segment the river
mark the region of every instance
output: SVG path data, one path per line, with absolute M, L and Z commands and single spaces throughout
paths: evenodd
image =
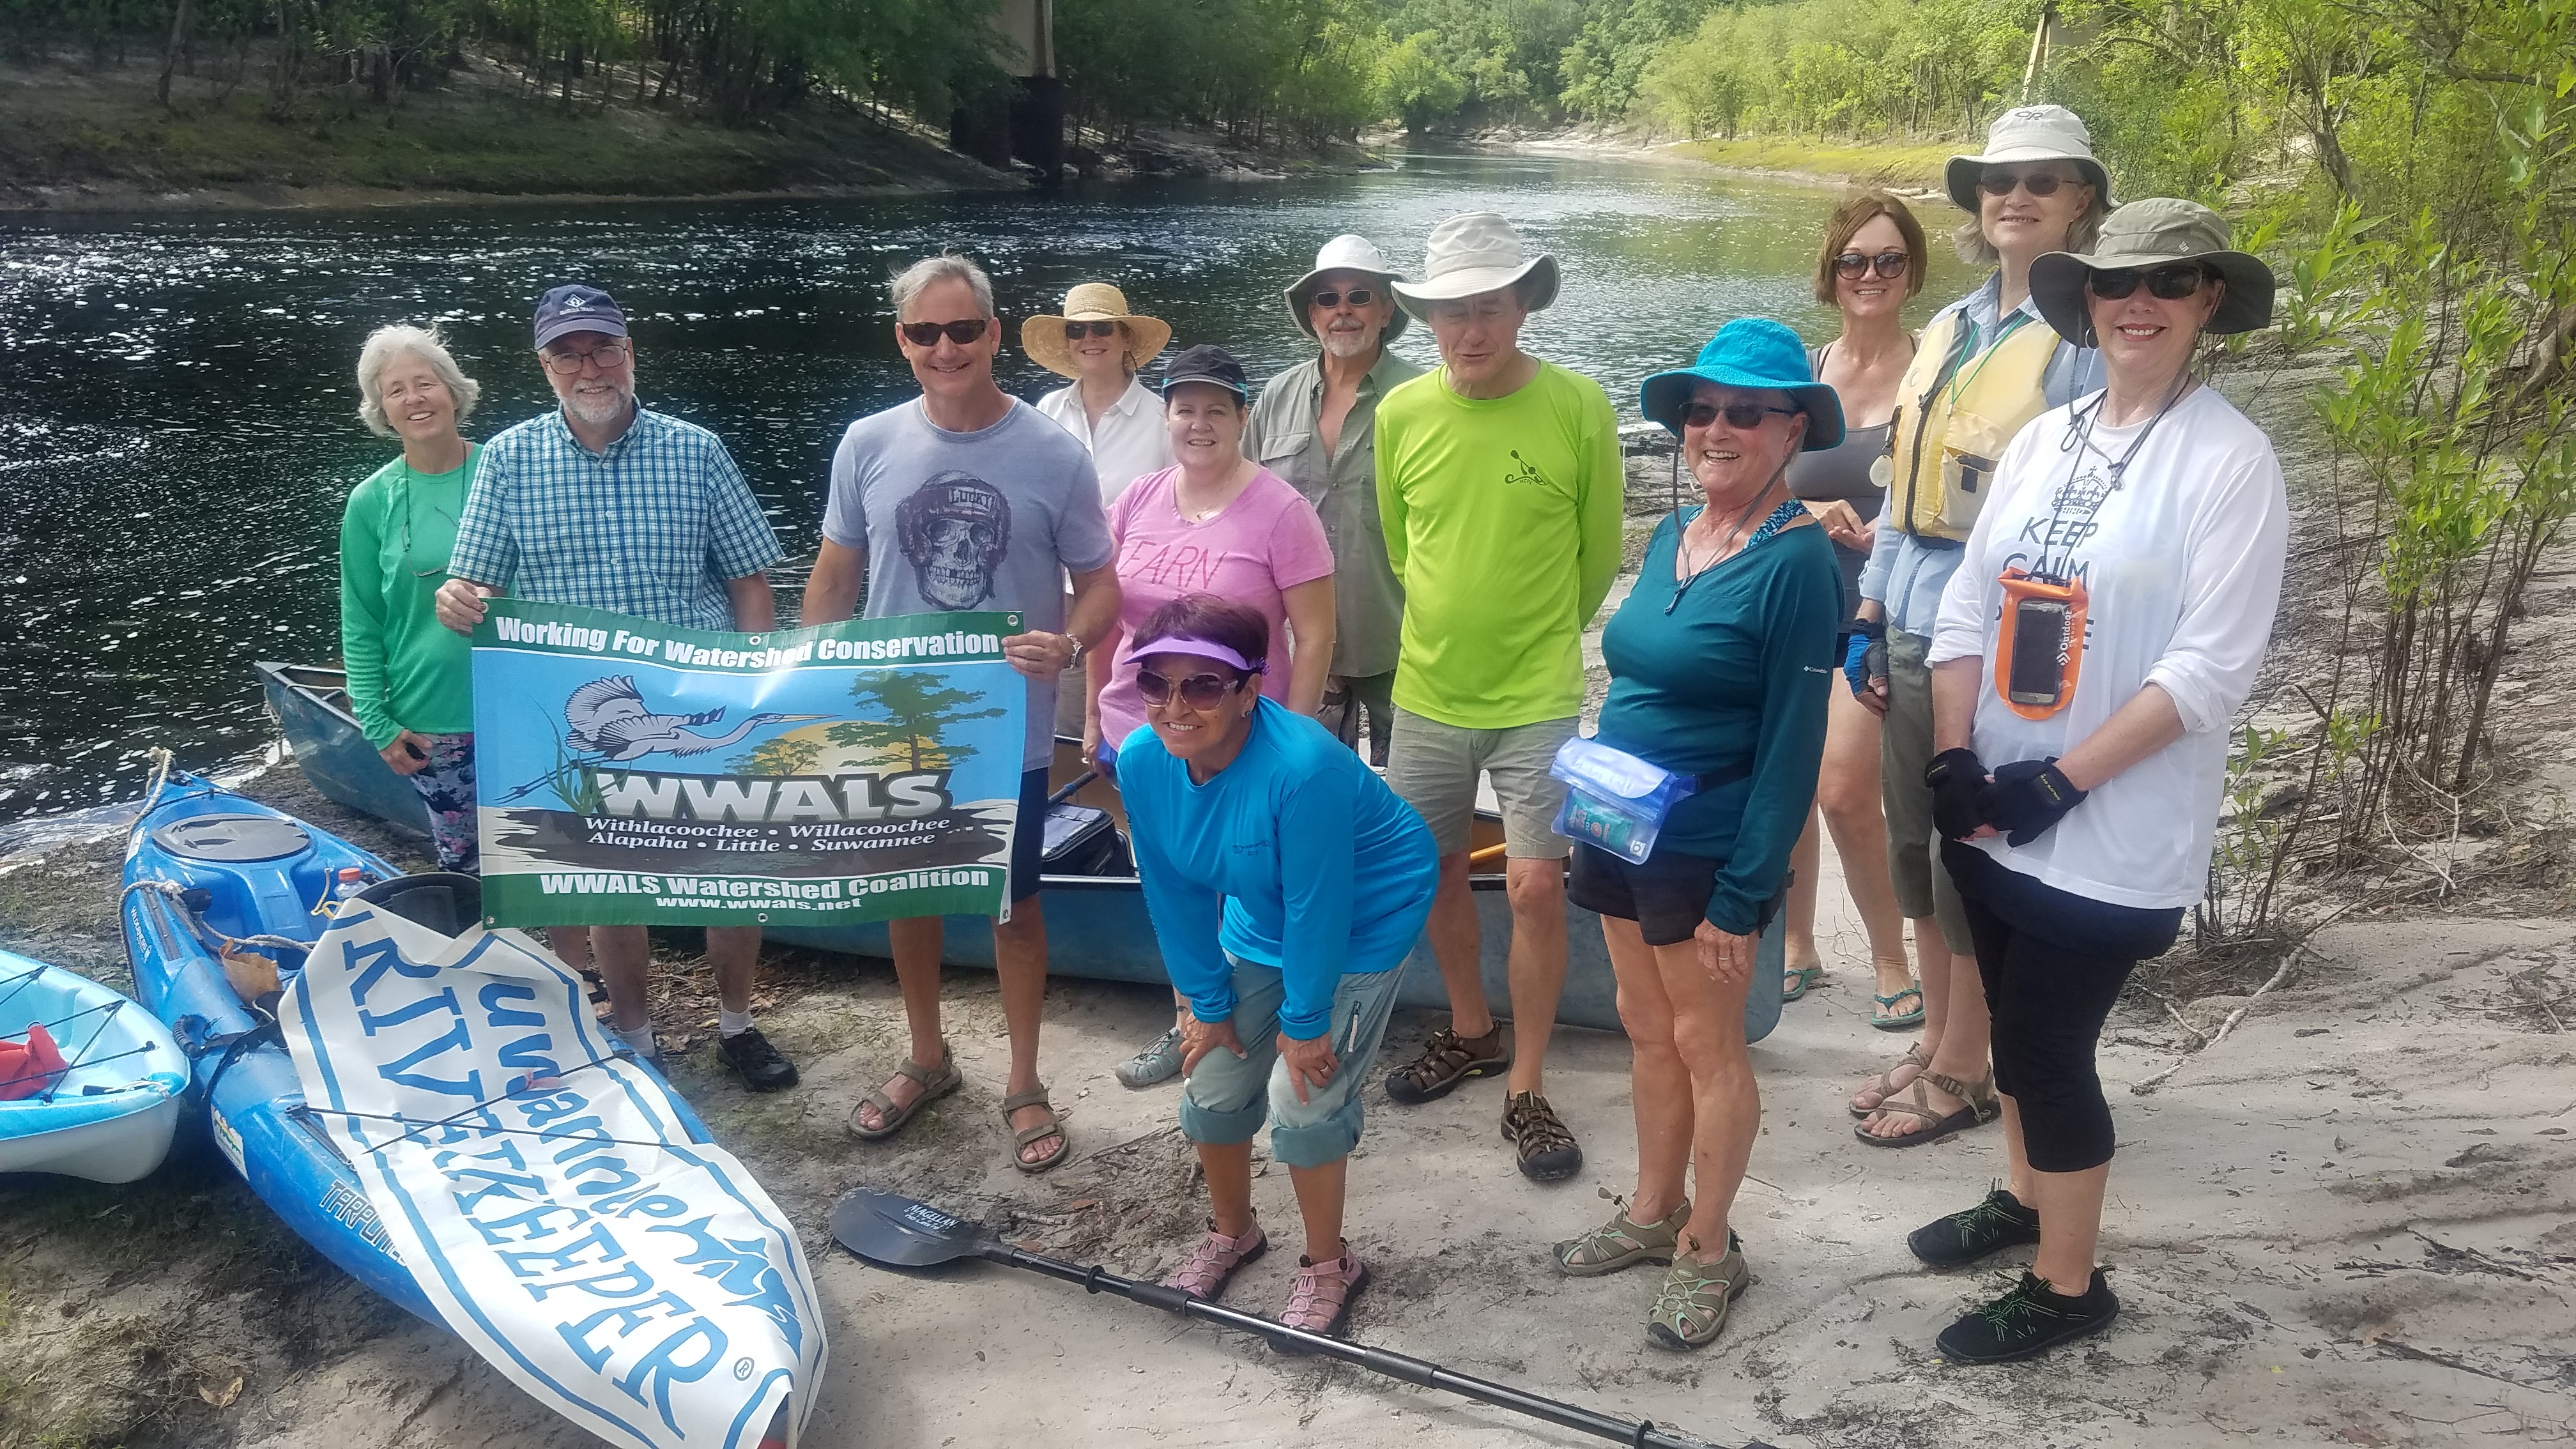
M 484 393 L 468 436 L 483 437 L 550 401 L 527 346 L 529 308 L 543 288 L 574 279 L 609 287 L 635 317 L 642 399 L 719 432 L 746 471 L 792 558 L 814 548 L 828 452 L 850 418 L 900 399 L 912 386 L 890 335 L 888 269 L 940 248 L 963 249 L 993 270 L 1009 334 L 1003 385 L 1031 399 L 1058 382 L 1017 353 L 1017 318 L 1052 309 L 1075 281 L 1115 281 L 1137 309 L 1173 322 L 1178 341 L 1225 344 L 1261 379 L 1306 353 L 1277 296 L 1330 235 L 1357 230 L 1411 268 L 1433 223 L 1459 210 L 1498 209 L 1562 263 L 1562 296 L 1524 332 L 1530 350 L 1598 378 L 1629 419 L 1644 374 L 1687 361 L 1721 322 L 1746 313 L 1778 317 L 1820 342 L 1836 328 L 1808 285 L 1831 190 L 1739 179 L 1688 166 L 1583 158 L 1407 156 L 1395 169 L 1284 182 L 1135 184 L 1067 193 L 939 196 L 862 201 L 540 206 L 57 219 L 0 225 L 0 488 L 0 612 L 15 625 L 0 642 L 0 820 L 83 807 L 137 793 L 154 744 L 199 769 L 264 750 L 272 734 L 249 663 L 337 658 L 336 533 L 343 500 L 392 450 L 356 422 L 352 363 L 366 333 L 387 321 L 436 319 Z M 1908 312 L 1915 323 L 1974 279 L 1938 242 L 1932 283 Z M 1429 335 L 1416 327 L 1398 349 L 1429 363 Z

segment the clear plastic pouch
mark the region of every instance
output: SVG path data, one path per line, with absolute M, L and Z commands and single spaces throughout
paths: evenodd
M 1633 864 L 1643 864 L 1650 855 L 1661 828 L 1675 804 L 1697 791 L 1696 779 L 1674 773 L 1593 739 L 1578 737 L 1567 740 L 1551 763 L 1550 774 L 1568 785 L 1567 797 L 1554 822 L 1554 832 L 1618 856 Z

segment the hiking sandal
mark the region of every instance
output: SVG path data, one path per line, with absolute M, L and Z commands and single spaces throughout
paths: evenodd
M 1871 1134 L 1864 1125 L 1854 1127 L 1855 1137 L 1870 1145 L 1893 1148 L 1908 1147 L 1945 1139 L 1950 1135 L 1994 1120 L 2001 1113 L 1992 1070 L 1975 1085 L 1925 1069 L 1910 1086 L 1910 1097 L 1892 1097 L 1881 1103 L 1881 1112 L 1900 1113 L 1931 1125 L 1894 1137 Z M 1932 1107 L 1925 1089 L 1927 1083 L 1962 1100 L 1967 1106 L 1945 1115 Z
M 1752 1277 L 1741 1251 L 1740 1238 L 1730 1231 L 1727 1250 L 1715 1263 L 1703 1264 L 1687 1250 L 1677 1250 L 1666 1278 L 1648 1316 L 1648 1336 L 1658 1347 L 1684 1352 L 1704 1346 L 1720 1336 L 1733 1301 L 1748 1288 Z
M 1672 1213 L 1652 1224 L 1638 1224 L 1626 1214 L 1627 1200 L 1603 1188 L 1598 1194 L 1617 1205 L 1611 1220 L 1574 1238 L 1555 1245 L 1551 1253 L 1559 1271 L 1570 1276 L 1587 1277 L 1606 1275 L 1640 1263 L 1669 1264 L 1691 1209 L 1686 1199 Z
M 1463 1080 L 1502 1074 L 1512 1065 L 1512 1051 L 1499 1022 L 1478 1038 L 1464 1038 L 1446 1026 L 1433 1034 L 1417 1058 L 1388 1076 L 1386 1085 L 1389 1097 L 1400 1104 L 1417 1105 L 1445 1096 Z
M 1200 1301 L 1213 1302 L 1220 1298 L 1235 1271 L 1263 1256 L 1269 1244 L 1257 1221 L 1242 1235 L 1231 1237 L 1221 1234 L 1211 1220 L 1208 1230 L 1182 1265 L 1161 1281 L 1164 1287 L 1177 1289 Z
M 1568 1178 L 1580 1170 L 1583 1159 L 1578 1143 L 1544 1096 L 1531 1092 L 1512 1094 L 1501 1120 L 1501 1135 L 1515 1144 L 1520 1171 L 1533 1181 L 1550 1182 Z
M 926 1105 L 959 1089 L 964 1079 L 954 1060 L 953 1051 L 942 1041 L 943 1059 L 939 1068 L 926 1068 L 908 1058 L 896 1068 L 897 1076 L 912 1078 L 921 1089 L 910 1102 L 898 1107 L 883 1089 L 871 1093 L 849 1113 L 848 1129 L 861 1140 L 876 1141 L 894 1136 Z M 880 1125 L 872 1130 L 862 1123 L 859 1109 L 871 1105 L 877 1108 Z
M 1916 1068 L 1918 1073 L 1929 1068 L 1930 1054 L 1921 1041 L 1911 1044 L 1898 1063 L 1885 1070 L 1860 1090 L 1864 1092 L 1875 1091 L 1879 1097 L 1879 1104 L 1865 1110 L 1847 1103 L 1851 1116 L 1856 1119 L 1865 1119 L 1872 1115 L 1901 1089 L 1893 1081 L 1894 1074 L 1909 1064 Z
M 1034 1174 L 1046 1171 L 1058 1165 L 1069 1155 L 1070 1142 L 1050 1100 L 1047 1088 L 1042 1083 L 1028 1090 L 1007 1096 L 999 1109 L 1007 1130 L 1013 1113 L 1031 1106 L 1044 1106 L 1049 1114 L 1049 1121 L 1027 1128 L 1015 1130 L 1013 1148 L 1010 1159 L 1022 1172 Z M 1023 1159 L 1020 1150 L 1050 1135 L 1057 1137 L 1060 1144 L 1056 1151 L 1035 1162 Z
M 1342 1256 L 1319 1264 L 1301 1254 L 1299 1270 L 1293 1282 L 1290 1300 L 1278 1321 L 1285 1326 L 1324 1336 L 1339 1336 L 1346 1324 L 1351 1299 L 1368 1283 L 1368 1271 L 1345 1242 Z M 1280 1353 L 1294 1355 L 1304 1351 L 1300 1346 L 1274 1342 Z

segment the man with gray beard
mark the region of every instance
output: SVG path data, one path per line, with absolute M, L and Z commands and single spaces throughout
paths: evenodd
M 1366 238 L 1343 234 L 1323 246 L 1312 269 L 1283 291 L 1292 320 L 1320 345 L 1318 356 L 1275 375 L 1263 391 L 1242 439 L 1245 454 L 1296 486 L 1321 515 L 1333 556 L 1337 631 L 1328 697 L 1339 694 L 1346 712 L 1366 711 L 1370 762 L 1385 764 L 1393 719 L 1392 692 L 1404 595 L 1390 565 L 1376 494 L 1373 425 L 1378 400 L 1423 370 L 1386 350 L 1408 322 L 1387 287 L 1398 275 Z
M 534 333 L 538 355 L 561 407 L 503 431 L 484 446 L 480 469 L 462 507 L 449 573 L 435 600 L 441 623 L 468 635 L 487 613 L 483 599 L 506 592 L 516 598 L 604 610 L 686 628 L 766 633 L 775 627 L 774 597 L 764 570 L 783 556 L 773 531 L 724 445 L 708 429 L 640 407 L 635 398 L 635 350 L 622 309 L 604 290 L 572 284 L 549 290 L 538 304 Z M 717 1057 L 757 1092 L 793 1086 L 798 1072 L 751 1023 L 751 988 L 760 945 L 760 927 L 709 927 L 704 934 L 720 1000 Z M 617 1035 L 642 1058 L 657 1057 L 646 991 L 650 949 L 645 926 L 549 927 L 550 945 L 579 968 L 585 942 L 607 988 Z

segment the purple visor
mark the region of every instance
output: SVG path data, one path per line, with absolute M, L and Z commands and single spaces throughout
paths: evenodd
M 1132 661 L 1154 654 L 1169 653 L 1194 655 L 1225 663 L 1251 674 L 1266 674 L 1266 659 L 1247 660 L 1238 652 L 1223 644 L 1192 636 L 1164 636 L 1128 647 L 1127 654 Z

